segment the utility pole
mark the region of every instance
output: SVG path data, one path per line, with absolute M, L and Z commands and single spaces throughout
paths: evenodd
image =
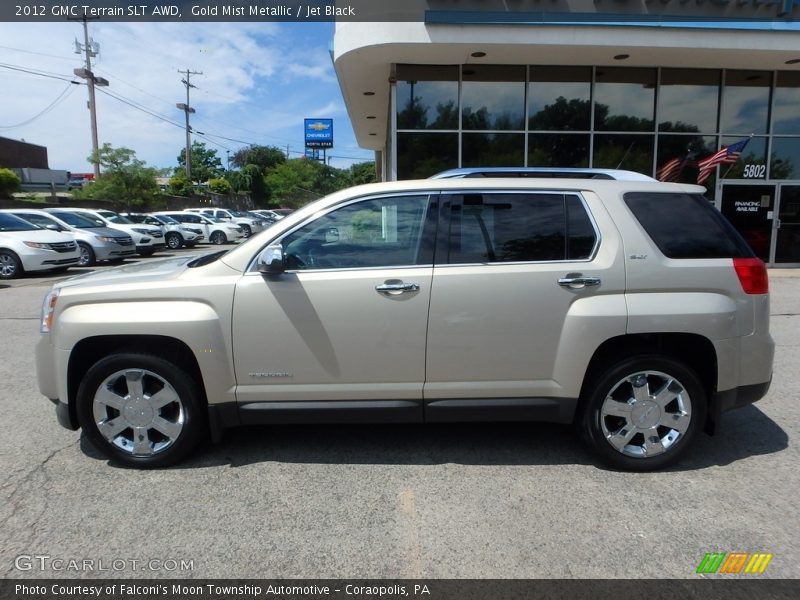
M 100 167 L 97 155 L 99 149 L 97 125 L 95 91 L 95 86 L 108 86 L 109 82 L 105 79 L 95 77 L 91 69 L 91 58 L 98 55 L 91 42 L 88 33 L 88 21 L 100 19 L 97 17 L 88 17 L 84 11 L 83 17 L 70 18 L 67 20 L 82 21 L 84 33 L 84 44 L 82 45 L 75 39 L 76 54 L 80 54 L 82 50 L 85 54 L 85 68 L 74 69 L 73 72 L 76 76 L 86 79 L 89 93 L 88 107 L 90 112 L 90 118 L 92 142 L 94 175 L 96 180 L 100 174 Z
M 177 108 L 183 110 L 185 114 L 186 150 L 185 151 L 185 167 L 187 178 L 192 182 L 191 171 L 191 130 L 189 118 L 190 113 L 196 113 L 195 109 L 190 106 L 190 88 L 196 88 L 190 81 L 191 75 L 201 75 L 204 73 L 192 71 L 187 68 L 185 71 L 177 71 L 185 75 L 185 79 L 181 80 L 186 88 L 186 104 L 180 103 L 176 104 Z

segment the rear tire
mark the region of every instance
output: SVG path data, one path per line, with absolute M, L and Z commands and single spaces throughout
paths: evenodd
M 250 226 L 244 224 L 240 225 L 242 229 L 245 239 L 250 237 L 252 235 L 252 231 L 250 227 Z
M 606 463 L 615 468 L 631 471 L 650 471 L 664 468 L 676 462 L 691 444 L 704 423 L 707 409 L 707 394 L 698 376 L 685 364 L 670 357 L 659 355 L 647 355 L 625 359 L 611 366 L 588 384 L 584 399 L 584 409 L 579 425 L 581 435 L 590 448 Z
M 24 270 L 21 262 L 17 255 L 12 250 L 0 250 L 0 279 L 11 279 L 19 276 L 23 274 Z
M 201 440 L 207 432 L 207 413 L 199 389 L 191 377 L 179 366 L 158 356 L 127 352 L 107 356 L 91 367 L 81 381 L 77 395 L 77 412 L 79 423 L 91 443 L 110 459 L 134 468 L 157 468 L 173 464 L 186 456 Z

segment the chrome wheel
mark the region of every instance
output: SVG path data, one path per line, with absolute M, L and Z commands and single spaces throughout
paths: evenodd
M 94 258 L 92 255 L 92 251 L 87 247 L 79 244 L 80 254 L 78 266 L 83 267 L 91 266 L 94 262 Z
M 221 245 L 226 243 L 227 239 L 224 233 L 219 231 L 213 233 L 210 237 L 210 241 L 215 245 Z
M 166 243 L 169 248 L 173 250 L 181 248 L 182 244 L 182 237 L 178 234 L 168 234 L 166 239 Z
M 692 421 L 692 401 L 684 385 L 675 378 L 663 372 L 652 370 L 635 372 L 618 381 L 603 400 L 600 410 L 600 425 L 606 441 L 619 453 L 634 458 L 644 458 L 656 456 L 666 453 L 686 434 Z
M 92 412 L 97 429 L 106 441 L 125 453 L 138 457 L 147 457 L 163 452 L 173 445 L 183 431 L 186 415 L 184 406 L 174 387 L 162 377 L 151 371 L 143 369 L 123 369 L 115 372 L 104 379 L 95 392 L 92 403 Z
M 20 269 L 19 266 L 19 262 L 14 255 L 4 252 L 0 254 L 0 278 L 7 279 L 15 277 L 18 273 Z

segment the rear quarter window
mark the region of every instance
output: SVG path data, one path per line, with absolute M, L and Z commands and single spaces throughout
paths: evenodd
M 713 207 L 705 197 L 693 194 L 666 192 L 630 192 L 623 195 L 625 203 L 661 252 L 667 257 L 675 259 L 736 258 L 755 256 L 749 246 L 722 214 Z

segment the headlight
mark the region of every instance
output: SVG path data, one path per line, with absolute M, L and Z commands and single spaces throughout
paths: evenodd
M 55 309 L 60 290 L 59 288 L 53 288 L 45 297 L 43 301 L 41 314 L 40 327 L 40 333 L 48 333 L 52 330 Z
M 45 243 L 42 243 L 27 241 L 22 242 L 27 246 L 28 246 L 32 248 L 49 249 L 49 245 Z
M 149 231 L 148 229 L 140 228 L 132 228 L 133 231 L 143 235 L 147 235 L 151 233 Z
M 115 238 L 106 236 L 102 236 L 96 235 L 96 239 L 102 242 L 104 242 L 111 243 L 116 241 Z

